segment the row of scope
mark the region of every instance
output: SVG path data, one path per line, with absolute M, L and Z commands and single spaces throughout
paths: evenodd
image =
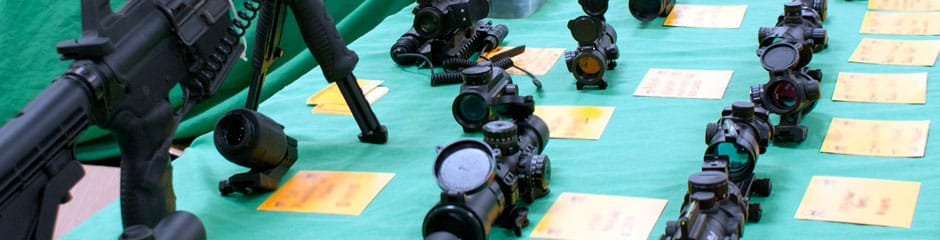
M 668 221 L 662 240 L 719 239 L 737 240 L 743 236 L 745 222 L 756 222 L 761 219 L 762 209 L 760 204 L 751 202 L 751 195 L 767 196 L 772 192 L 771 180 L 757 178 L 754 172 L 759 155 L 765 153 L 769 142 L 802 142 L 807 136 L 807 127 L 799 124 L 801 117 L 811 111 L 819 97 L 819 82 L 821 78 L 821 70 L 811 70 L 807 68 L 813 54 L 827 47 L 827 35 L 822 23 L 826 15 L 826 0 L 796 0 L 786 4 L 774 28 L 761 27 L 758 33 L 759 46 L 757 52 L 763 66 L 770 76 L 767 83 L 751 86 L 750 91 L 750 102 L 737 102 L 724 110 L 718 123 L 708 123 L 705 140 L 707 145 L 701 172 L 694 173 L 688 179 L 688 186 L 677 221 Z M 780 123 L 775 126 L 770 123 L 769 113 L 780 114 Z

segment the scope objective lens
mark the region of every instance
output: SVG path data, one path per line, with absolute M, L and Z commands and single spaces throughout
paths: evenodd
M 729 172 L 733 174 L 733 175 L 737 175 L 747 169 L 749 162 L 751 162 L 750 156 L 747 150 L 740 147 L 733 143 L 725 142 L 721 143 L 717 146 L 717 151 L 719 155 L 727 156 L 728 158 Z
M 481 123 L 485 121 L 489 118 L 490 114 L 489 107 L 482 95 L 474 94 L 463 94 L 458 101 L 458 114 L 460 118 L 468 123 Z
M 797 88 L 792 82 L 788 81 L 777 81 L 772 84 L 769 88 L 770 91 L 768 91 L 771 95 L 772 103 L 775 107 L 783 109 L 787 109 L 788 111 L 797 105 L 797 103 L 801 101 Z

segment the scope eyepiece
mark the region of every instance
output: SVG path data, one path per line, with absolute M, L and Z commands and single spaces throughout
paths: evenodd
M 426 36 L 433 38 L 444 33 L 449 24 L 445 21 L 444 16 L 445 13 L 439 9 L 432 7 L 426 7 L 418 10 L 415 15 L 413 26 L 417 33 Z
M 629 10 L 634 17 L 639 20 L 645 22 L 650 21 L 654 19 L 658 16 L 665 17 L 669 15 L 675 5 L 675 0 L 629 0 Z
M 237 174 L 226 180 L 220 181 L 220 191 L 224 196 L 234 192 L 248 193 L 272 191 L 276 189 L 282 176 L 296 161 L 298 157 L 296 140 L 284 133 L 283 126 L 271 119 L 257 112 L 245 108 L 233 110 L 223 115 L 217 123 L 214 134 L 214 139 L 217 150 L 228 160 L 236 164 L 253 169 L 249 172 Z
M 478 216 L 474 209 L 459 203 L 447 203 L 443 202 L 433 208 L 426 214 L 423 225 L 422 230 L 426 240 L 438 240 L 469 239 L 485 239 L 490 230 L 492 223 L 487 222 L 489 219 L 482 217 L 490 217 L 489 214 L 499 214 L 486 212 L 484 216 Z M 497 196 L 502 198 L 502 195 Z
M 273 120 L 257 112 L 246 109 L 235 109 L 225 114 L 217 123 L 214 136 L 216 147 L 223 156 L 232 162 L 245 167 L 251 168 L 264 169 L 276 167 L 286 161 L 296 160 L 297 156 L 296 149 L 296 140 L 286 135 L 283 130 L 284 127 Z
M 414 54 L 418 51 L 418 47 L 421 45 L 421 41 L 414 36 L 407 34 L 399 38 L 395 44 L 392 47 L 390 51 L 390 55 L 394 62 L 399 65 L 412 65 L 418 63 L 418 58 L 415 57 L 402 55 L 403 54 Z

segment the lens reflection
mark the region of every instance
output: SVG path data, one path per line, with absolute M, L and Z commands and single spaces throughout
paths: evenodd
M 785 81 L 781 81 L 773 84 L 770 88 L 771 99 L 773 100 L 773 104 L 778 107 L 783 108 L 791 108 L 795 106 L 799 100 L 799 95 L 796 87 L 793 83 Z
M 576 61 L 580 70 L 586 74 L 596 74 L 601 71 L 602 65 L 598 59 L 594 57 L 588 56 L 582 56 L 578 58 L 577 57 Z
M 416 27 L 418 27 L 421 32 L 427 33 L 433 35 L 437 34 L 441 27 L 439 19 L 435 13 L 429 12 L 420 12 L 416 17 L 415 23 Z
M 230 115 L 220 120 L 218 129 L 221 131 L 221 135 L 224 136 L 225 143 L 232 146 L 241 145 L 245 138 L 248 133 L 248 129 L 245 128 L 250 126 L 253 123 L 244 116 L 238 115 Z
M 746 149 L 740 149 L 733 143 L 724 142 L 719 144 L 716 149 L 717 149 L 717 154 L 723 156 L 728 156 L 729 173 L 734 174 L 740 173 L 746 169 L 749 161 L 750 157 Z
M 484 98 L 482 96 L 475 94 L 468 94 L 461 96 L 458 105 L 459 106 L 458 115 L 464 120 L 468 122 L 482 122 L 486 120 L 489 116 L 489 109 Z

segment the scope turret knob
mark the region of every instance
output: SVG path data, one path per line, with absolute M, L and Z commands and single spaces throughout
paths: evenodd
M 491 67 L 476 66 L 465 68 L 462 72 L 461 71 L 464 83 L 471 85 L 483 85 L 489 82 L 492 72 Z
M 772 190 L 772 183 L 770 179 L 763 178 L 765 179 L 755 179 L 753 182 L 751 187 L 753 192 L 761 196 L 769 196 Z
M 801 19 L 802 15 L 802 3 L 798 1 L 795 1 L 791 2 L 785 3 L 784 16 L 788 18 L 796 17 Z
M 503 156 L 514 154 L 518 148 L 518 129 L 516 125 L 507 121 L 495 121 L 487 123 L 483 127 L 483 132 L 484 142 L 494 147 L 499 149 Z
M 751 203 L 753 204 L 749 204 L 747 218 L 748 221 L 755 222 L 759 222 L 762 216 L 762 208 L 760 204 L 758 203 Z
M 815 45 L 814 47 L 814 51 L 819 51 L 826 47 L 827 47 L 828 41 L 827 33 L 826 29 L 822 28 L 813 28 L 811 31 L 811 38 L 812 38 Z
M 505 86 L 504 91 L 504 95 L 518 95 L 518 86 L 515 84 L 509 84 Z
M 758 103 L 762 102 L 763 93 L 764 91 L 763 87 L 764 88 L 763 84 L 760 84 L 756 85 L 752 85 L 750 88 L 750 98 L 753 103 Z
M 819 100 L 820 96 L 819 79 L 816 80 L 812 80 L 804 82 L 804 89 L 806 96 L 806 100 L 813 101 Z
M 724 198 L 728 190 L 728 176 L 724 172 L 712 171 L 704 171 L 702 172 L 698 172 L 690 176 L 688 180 L 688 193 L 705 192 L 709 192 L 713 193 L 716 200 Z
M 712 192 L 700 191 L 699 192 L 695 192 L 691 194 L 690 198 L 698 203 L 701 209 L 710 209 L 714 207 L 717 201 L 716 195 Z
M 524 193 L 523 200 L 527 202 L 531 202 L 535 199 L 545 196 L 550 192 L 549 186 L 551 170 L 550 161 L 548 157 L 544 155 L 536 155 L 532 157 L 527 170 L 529 176 L 527 184 L 529 189 L 528 193 Z
M 755 107 L 754 103 L 748 102 L 739 101 L 732 104 L 732 116 L 741 120 L 745 122 L 753 122 Z

